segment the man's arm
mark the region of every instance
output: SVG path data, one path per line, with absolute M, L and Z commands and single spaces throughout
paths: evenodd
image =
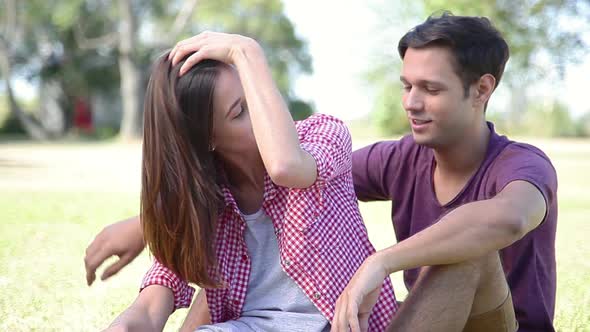
M 390 200 L 393 198 L 390 189 L 396 187 L 399 174 L 399 165 L 398 161 L 402 159 L 400 145 L 400 141 L 382 141 L 370 145 L 352 152 L 352 171 L 354 188 L 358 199 L 362 201 L 375 201 Z
M 378 259 L 389 273 L 424 266 L 450 264 L 470 260 L 491 252 L 505 248 L 523 237 L 538 226 L 542 221 L 545 215 L 547 207 L 544 197 L 538 189 L 529 182 L 518 180 L 510 183 L 496 196 L 491 199 L 466 204 L 455 209 L 441 219 L 435 224 L 405 240 L 377 253 Z
M 331 331 L 347 331 L 349 326 L 355 331 L 359 331 L 359 326 L 366 322 L 375 303 L 384 278 L 393 272 L 425 266 L 452 264 L 471 260 L 506 247 L 520 239 L 540 224 L 544 218 L 547 207 L 543 196 L 537 188 L 528 182 L 519 180 L 510 183 L 493 199 L 465 204 L 449 213 L 435 224 L 397 244 L 380 251 L 366 259 L 351 280 L 340 296 L 336 304 L 335 316 Z

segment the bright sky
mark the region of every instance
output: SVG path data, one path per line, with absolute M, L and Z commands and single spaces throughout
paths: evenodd
M 371 56 L 382 51 L 397 57 L 396 48 L 398 40 L 409 27 L 398 27 L 397 31 L 390 31 L 377 30 L 376 24 L 377 20 L 375 11 L 368 7 L 379 2 L 378 0 L 363 1 L 347 0 L 326 0 L 322 1 L 302 0 L 284 0 L 286 12 L 294 24 L 297 33 L 308 41 L 309 50 L 313 59 L 314 72 L 311 76 L 299 78 L 296 85 L 296 91 L 300 97 L 314 101 L 318 112 L 330 114 L 345 119 L 353 119 L 365 115 L 371 110 L 373 98 L 360 75 L 369 67 Z M 583 64 L 568 67 L 565 81 L 554 84 L 547 82 L 546 86 L 541 87 L 540 95 L 555 94 L 568 105 L 573 115 L 580 115 L 590 110 L 590 106 L 585 98 L 590 80 L 590 56 L 587 56 Z M 420 23 L 414 21 L 412 25 Z
M 296 84 L 296 93 L 301 97 L 315 102 L 317 112 L 331 114 L 344 119 L 350 119 L 365 115 L 371 110 L 372 98 L 361 77 L 366 68 L 372 45 L 375 41 L 371 32 L 374 15 L 372 11 L 360 1 L 348 0 L 334 1 L 284 0 L 286 13 L 294 23 L 297 34 L 308 41 L 309 51 L 312 57 L 314 70 L 313 75 L 299 78 Z

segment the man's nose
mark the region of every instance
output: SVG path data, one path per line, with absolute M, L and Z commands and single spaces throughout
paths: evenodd
M 421 94 L 416 88 L 412 87 L 409 91 L 406 91 L 403 100 L 403 106 L 405 110 L 410 111 L 420 111 L 422 110 L 424 106 L 424 102 Z

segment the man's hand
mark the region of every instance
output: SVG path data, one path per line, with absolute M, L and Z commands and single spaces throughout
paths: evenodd
M 86 250 L 86 254 L 84 260 L 85 264 L 87 284 L 90 286 L 96 278 L 95 273 L 98 267 L 108 258 L 115 255 L 119 257 L 119 260 L 108 267 L 101 276 L 101 280 L 105 280 L 118 272 L 139 255 L 145 246 L 139 218 L 137 216 L 132 218 L 112 224 L 104 228 L 95 238 Z
M 368 331 L 368 320 L 372 310 L 378 300 L 384 280 L 387 276 L 386 270 L 381 262 L 378 254 L 374 254 L 365 260 L 365 261 L 357 271 L 340 296 L 336 303 L 336 308 L 331 331 L 334 332 L 347 332 L 349 327 L 353 332 Z

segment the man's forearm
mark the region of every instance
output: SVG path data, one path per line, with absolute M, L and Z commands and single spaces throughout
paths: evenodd
M 395 245 L 378 252 L 377 255 L 389 273 L 425 266 L 452 264 L 470 260 L 506 247 L 518 240 L 521 236 L 518 217 L 502 206 L 502 202 L 488 200 L 466 204 L 454 210 L 433 225 Z

